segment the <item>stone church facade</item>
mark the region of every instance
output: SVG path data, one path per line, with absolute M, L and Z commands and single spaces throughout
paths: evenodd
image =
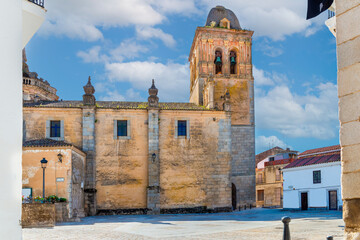
M 83 101 L 59 101 L 55 90 L 29 71 L 25 60 L 24 81 L 24 141 L 47 139 L 69 143 L 86 154 L 85 173 L 83 184 L 85 211 L 88 215 L 115 213 L 161 213 L 230 211 L 246 205 L 255 205 L 255 153 L 254 122 L 254 80 L 252 74 L 251 49 L 252 31 L 243 30 L 233 12 L 220 6 L 211 9 L 205 26 L 197 28 L 189 56 L 191 77 L 190 103 L 173 103 L 159 102 L 158 93 L 154 80 L 149 90 L 148 102 L 96 101 L 90 77 L 84 88 Z M 43 84 L 32 85 L 29 81 Z

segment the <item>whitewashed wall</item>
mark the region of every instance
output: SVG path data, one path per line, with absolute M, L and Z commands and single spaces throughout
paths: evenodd
M 283 199 L 283 208 L 301 208 L 301 192 L 308 192 L 308 208 L 317 207 L 322 207 L 327 208 L 329 199 L 328 198 L 328 190 L 338 190 L 338 206 L 342 206 L 341 193 L 341 164 L 339 161 L 334 163 L 330 163 L 313 165 L 301 167 L 292 168 L 288 169 L 283 169 L 284 186 Z M 313 171 L 317 170 L 321 170 L 321 183 L 317 184 L 313 184 Z
M 1 1 L 0 14 L 0 96 L 1 107 L 0 142 L 0 188 L 1 192 L 0 197 L 0 229 L 1 239 L 21 239 L 22 235 L 20 223 L 21 215 L 21 178 L 22 172 L 21 164 L 22 142 L 22 55 L 22 0 L 12 0 L 10 1 Z
M 31 37 L 38 29 L 44 20 L 45 10 L 25 0 L 6 0 L 1 1 L 0 14 L 0 98 L 1 105 L 0 138 L 0 188 L 1 192 L 0 197 L 0 239 L 13 240 L 17 240 L 22 239 L 21 220 L 22 168 L 21 162 L 22 158 L 22 128 L 23 124 L 22 115 L 22 50 L 24 46 Z M 36 12 L 32 12 L 37 15 L 36 25 L 33 25 L 31 20 L 24 19 L 29 27 L 25 32 L 23 28 L 24 5 L 30 5 L 30 7 L 26 9 L 27 13 L 31 13 L 33 8 L 37 9 L 37 12 L 41 11 L 43 18 Z

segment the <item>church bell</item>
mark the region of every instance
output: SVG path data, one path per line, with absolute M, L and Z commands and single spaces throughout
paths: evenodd
M 216 57 L 215 65 L 216 64 L 221 64 L 222 62 L 221 63 L 221 58 L 220 57 Z

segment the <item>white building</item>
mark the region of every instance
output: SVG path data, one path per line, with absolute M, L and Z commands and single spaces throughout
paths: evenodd
M 0 91 L 0 101 L 3 103 L 1 109 L 0 142 L 0 187 L 1 191 L 0 200 L 0 227 L 1 239 L 14 240 L 22 239 L 21 224 L 21 216 L 22 166 L 21 162 L 22 158 L 22 89 L 22 50 L 44 21 L 46 11 L 43 6 L 44 0 L 7 0 L 1 1 L 0 14 L 0 82 L 1 86 Z
M 283 170 L 283 209 L 299 209 L 303 210 L 314 209 L 319 209 L 338 210 L 342 209 L 341 186 L 341 170 L 340 145 L 315 149 L 306 151 L 300 154 L 298 159 L 286 166 Z

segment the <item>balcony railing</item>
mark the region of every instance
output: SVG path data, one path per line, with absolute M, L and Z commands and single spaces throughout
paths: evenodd
M 44 0 L 27 0 L 29 1 L 43 8 L 44 8 Z
M 23 77 L 23 85 L 31 85 L 36 86 L 45 90 L 48 92 L 49 92 L 56 95 L 56 89 L 43 82 L 42 80 L 34 78 Z
M 329 19 L 335 16 L 335 12 L 330 10 L 328 10 L 328 19 Z

